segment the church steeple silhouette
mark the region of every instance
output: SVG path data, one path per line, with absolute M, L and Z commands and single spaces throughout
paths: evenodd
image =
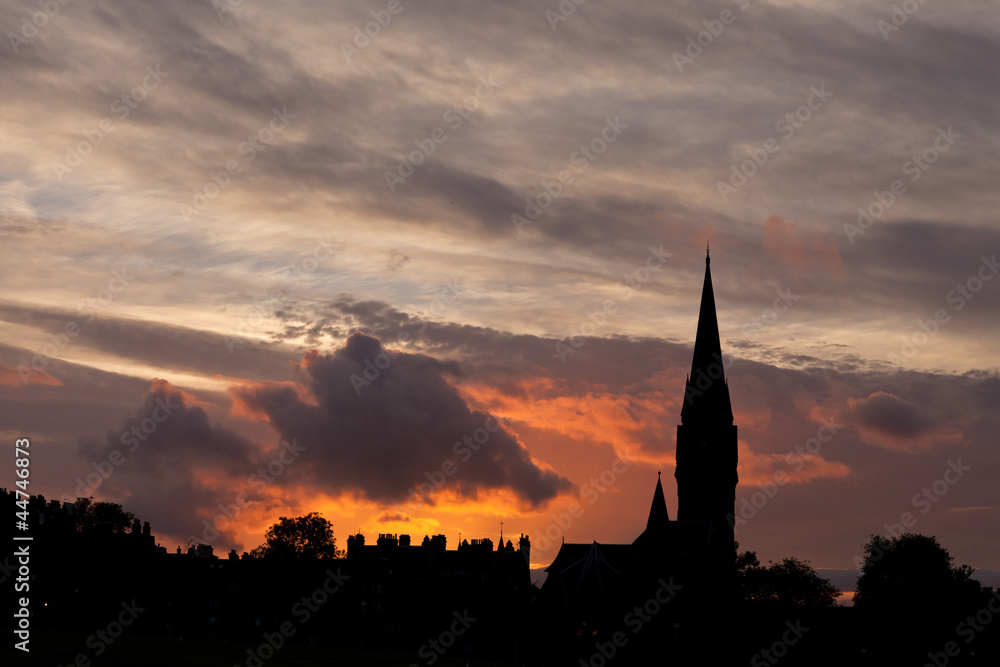
M 713 418 L 727 415 L 731 424 L 733 420 L 730 399 L 724 375 L 719 328 L 716 313 L 710 267 L 710 256 L 706 251 L 706 267 L 697 328 L 691 371 L 685 387 L 685 399 L 681 410 L 682 423 L 707 417 Z
M 664 494 L 660 477 L 661 472 L 658 472 L 658 478 L 646 526 L 646 531 L 649 532 L 663 528 L 669 521 L 669 517 Z
M 653 553 L 658 556 L 666 555 L 666 549 L 671 549 L 670 524 L 668 512 L 659 471 L 658 478 L 645 530 L 636 539 L 633 544 Z
M 735 488 L 738 482 L 737 467 L 737 434 L 723 362 L 710 267 L 710 256 L 706 250 L 706 268 L 691 370 L 686 382 L 680 425 L 677 429 L 676 461 L 675 474 L 678 490 L 678 504 L 677 517 L 679 521 L 710 521 L 710 546 L 712 554 L 723 564 L 732 561 L 734 532 L 733 519 L 735 512 Z
M 675 473 L 678 502 L 675 521 L 669 516 L 660 472 L 657 479 L 644 531 L 630 544 L 568 543 L 564 540 L 549 568 L 541 593 L 557 612 L 580 618 L 584 613 L 593 627 L 617 616 L 608 611 L 612 589 L 620 602 L 649 595 L 649 583 L 675 577 L 688 590 L 673 608 L 705 615 L 703 627 L 717 627 L 720 601 L 736 594 L 734 525 L 737 476 L 737 435 L 723 361 L 710 267 L 710 257 L 706 251 L 706 267 L 691 372 L 686 381 L 684 402 L 677 431 Z

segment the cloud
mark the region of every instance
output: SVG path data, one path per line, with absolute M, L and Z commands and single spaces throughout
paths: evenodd
M 12 181 L 0 182 L 0 218 L 25 218 L 29 219 L 35 217 L 35 211 L 25 197 L 31 190 L 23 181 Z M 7 234 L 0 232 L 0 240 Z
M 188 451 L 191 466 L 170 482 L 155 476 L 172 459 L 154 455 L 148 473 L 138 458 L 126 460 L 99 491 L 152 522 L 157 533 L 184 541 L 249 488 L 248 476 L 275 457 L 261 429 L 276 429 L 281 438 L 307 446 L 300 459 L 257 496 L 240 519 L 239 533 L 225 528 L 219 540 L 259 540 L 260 531 L 281 512 L 313 510 L 316 504 L 342 522 L 357 519 L 361 528 L 375 533 L 386 526 L 379 513 L 409 515 L 412 522 L 398 524 L 415 534 L 449 529 L 455 516 L 495 512 L 500 507 L 493 492 L 507 493 L 527 507 L 530 487 L 549 468 L 538 460 L 559 464 L 559 477 L 581 482 L 603 469 L 624 445 L 640 453 L 639 466 L 655 465 L 669 475 L 684 374 L 690 366 L 691 346 L 650 338 L 584 338 L 576 356 L 564 364 L 552 353 L 555 339 L 482 327 L 421 321 L 417 343 L 427 354 L 390 352 L 369 334 L 358 334 L 329 356 L 311 351 L 292 368 L 295 381 L 254 379 L 232 390 L 233 406 L 196 404 L 196 398 L 158 382 L 135 409 L 136 381 L 87 371 L 59 361 L 54 370 L 68 388 L 39 387 L 39 391 L 76 391 L 72 403 L 59 408 L 63 412 L 81 402 L 76 396 L 98 395 L 114 387 L 115 406 L 130 405 L 129 418 L 86 453 L 83 476 L 92 471 L 90 463 L 121 447 L 121 432 L 150 417 L 156 396 L 204 413 L 202 442 L 213 437 L 206 425 L 213 413 L 236 420 L 230 428 L 215 426 L 216 437 L 235 437 L 231 429 L 249 425 L 263 435 L 242 439 L 228 469 L 208 456 L 167 442 L 163 451 Z M 751 488 L 787 468 L 792 482 L 768 508 L 766 522 L 753 524 L 759 540 L 783 540 L 778 527 L 794 524 L 805 503 L 814 515 L 823 515 L 819 496 L 840 493 L 848 470 L 855 524 L 877 527 L 887 519 L 865 484 L 892 476 L 892 494 L 906 502 L 914 493 L 915 480 L 933 481 L 941 472 L 892 441 L 873 459 L 870 445 L 887 436 L 875 430 L 876 417 L 865 420 L 843 410 L 849 399 L 865 406 L 873 394 L 913 417 L 924 430 L 918 439 L 938 432 L 937 424 L 952 422 L 967 430 L 980 457 L 988 456 L 989 419 L 999 383 L 991 375 L 943 376 L 915 372 L 885 374 L 806 361 L 802 367 L 788 368 L 736 358 L 727 372 L 743 445 L 741 448 L 741 482 Z M 480 481 L 486 471 L 465 468 L 451 448 L 463 433 L 482 427 L 487 413 L 499 417 L 510 427 L 502 469 L 529 449 L 535 457 L 520 469 L 536 476 Z M 340 298 L 334 304 L 316 304 L 306 320 L 317 327 L 375 330 L 390 341 L 416 324 L 414 315 L 381 301 Z M 849 425 L 798 471 L 789 468 L 784 455 L 815 437 L 820 418 L 835 418 Z M 437 506 L 384 508 L 404 491 L 441 474 L 446 458 L 454 460 L 456 471 L 432 498 Z M 628 511 L 627 495 L 609 496 L 607 512 L 593 515 L 598 523 L 586 531 L 609 530 L 596 518 Z M 968 506 L 990 505 L 988 488 L 962 487 L 975 493 Z M 384 455 L 350 449 L 372 436 Z M 473 481 L 462 491 L 456 485 L 464 472 L 473 471 Z M 398 476 L 389 489 L 378 488 L 386 474 Z M 30 404 L 7 413 L 42 413 Z M 5 357 L 16 360 L 24 353 L 8 347 Z M 10 401 L 30 393 L 8 388 Z M 477 455 L 501 436 L 493 433 Z M 351 374 L 372 384 L 351 384 Z
M 295 355 L 291 348 L 265 345 L 244 341 L 234 332 L 228 338 L 220 333 L 151 319 L 124 318 L 101 310 L 94 312 L 32 306 L 0 302 L 0 320 L 36 329 L 38 333 L 30 339 L 36 350 L 23 349 L 14 362 L 31 370 L 30 383 L 43 383 L 43 373 L 32 365 L 35 355 L 42 354 L 36 366 L 53 363 L 54 358 L 75 354 L 82 347 L 118 361 L 127 360 L 172 371 L 185 371 L 201 374 L 240 377 L 263 375 L 273 378 L 289 375 L 289 357 Z M 68 323 L 73 323 L 78 333 L 71 339 L 62 334 Z M 67 339 L 59 348 L 49 343 L 56 335 Z M 230 353 L 226 342 L 235 342 Z
M 964 435 L 959 428 L 939 423 L 920 407 L 893 394 L 879 391 L 861 399 L 848 398 L 849 414 L 863 441 L 872 445 L 903 452 L 925 451 L 938 446 L 958 444 Z
M 507 489 L 530 508 L 540 506 L 571 487 L 569 480 L 532 459 L 525 445 L 508 429 L 487 413 L 471 409 L 452 383 L 461 375 L 457 364 L 422 355 L 387 350 L 378 339 L 356 331 L 334 354 L 307 353 L 301 363 L 307 386 L 316 398 L 316 405 L 305 403 L 290 387 L 262 384 L 238 387 L 231 392 L 244 409 L 264 415 L 285 440 L 294 439 L 307 448 L 309 465 L 296 468 L 290 478 L 331 492 L 354 493 L 376 502 L 393 503 L 408 499 L 419 484 L 432 484 L 429 501 L 439 494 L 437 490 L 467 499 L 476 499 L 481 491 Z
M 30 359 L 107 287 L 111 272 L 122 266 L 148 267 L 45 368 L 52 378 L 26 391 L 0 370 L 1 420 L 42 440 L 54 455 L 41 478 L 68 484 L 77 436 L 139 417 L 150 376 L 214 387 L 240 382 L 256 402 L 204 405 L 181 399 L 244 434 L 249 449 L 230 470 L 194 451 L 189 477 L 168 488 L 128 460 L 107 483 L 119 493 L 182 532 L 247 483 L 243 464 L 264 465 L 274 453 L 269 425 L 294 412 L 311 433 L 384 416 L 383 435 L 400 433 L 403 415 L 383 414 L 367 403 L 397 388 L 414 414 L 424 378 L 390 379 L 404 358 L 455 389 L 460 399 L 440 414 L 511 416 L 506 470 L 472 486 L 486 496 L 518 480 L 526 497 L 542 497 L 547 461 L 564 477 L 584 480 L 616 450 L 637 446 L 640 463 L 672 464 L 673 432 L 694 330 L 705 236 L 712 235 L 715 285 L 724 342 L 789 288 L 802 298 L 755 342 L 726 343 L 742 356 L 728 374 L 750 479 L 773 472 L 785 453 L 816 435 L 816 422 L 795 406 L 803 396 L 850 426 L 823 447 L 822 460 L 849 467 L 857 490 L 829 509 L 840 480 L 821 477 L 790 487 L 766 510 L 781 518 L 761 543 L 772 549 L 834 540 L 814 532 L 865 522 L 877 528 L 938 474 L 915 451 L 976 455 L 982 470 L 997 470 L 993 443 L 1000 392 L 993 339 L 1000 311 L 1000 282 L 993 280 L 957 311 L 945 297 L 1000 246 L 995 220 L 1000 96 L 989 95 L 1000 53 L 996 21 L 982 20 L 981 2 L 926 3 L 916 19 L 884 39 L 876 27 L 886 8 L 852 1 L 752 3 L 742 12 L 729 0 L 585 4 L 554 31 L 536 2 L 457 0 L 409 7 L 347 63 L 338 46 L 372 18 L 367 8 L 349 3 L 239 3 L 221 19 L 208 1 L 120 0 L 114 9 L 84 2 L 54 16 L 28 43 L 0 51 L 0 83 L 17 94 L 0 98 L 6 141 L 0 164 L 0 280 L 4 285 L 2 362 L 12 369 Z M 359 398 L 320 371 L 354 363 L 341 352 L 292 367 L 308 347 L 339 346 L 358 329 L 406 351 Z M 552 351 L 647 253 L 662 243 L 675 257 L 564 364 Z M 721 202 L 715 185 L 746 147 L 761 144 L 821 84 L 834 94 L 728 202 Z M 910 362 L 922 372 L 890 373 L 880 364 L 942 307 L 952 318 Z M 443 445 L 392 448 L 404 487 L 433 476 L 453 440 Z M 723 9 L 735 10 L 735 21 L 681 73 L 671 59 Z M 852 244 L 841 231 L 897 177 L 907 190 Z M 509 220 L 566 168 L 574 178 L 521 236 Z M 915 182 L 900 169 L 947 125 L 962 137 Z M 449 135 L 393 193 L 382 176 L 425 142 L 436 126 Z M 569 160 L 611 117 L 630 126 L 583 171 Z M 294 119 L 249 163 L 237 147 L 285 106 Z M 490 74 L 501 85 L 454 130 L 441 117 Z M 177 207 L 209 188 L 231 159 L 243 166 L 191 223 L 182 222 Z M 170 75 L 123 119 L 110 106 L 158 65 Z M 468 289 L 442 317 L 426 313 L 433 285 L 456 276 Z M 316 237 L 330 234 L 342 252 L 290 281 L 286 270 L 309 265 Z M 323 481 L 289 471 L 274 491 L 300 500 Z M 0 19 L 15 28 L 39 9 L 36 0 L 12 0 L 0 6 Z M 969 481 L 967 507 L 992 505 L 991 485 Z M 619 527 L 625 488 L 606 498 L 609 531 Z M 84 162 L 59 180 L 52 166 L 83 147 Z M 84 139 L 111 115 L 116 127 L 91 148 Z M 317 468 L 338 486 L 354 487 L 323 459 Z M 332 383 L 347 393 L 336 410 L 321 402 L 335 393 Z M 598 508 L 577 525 L 597 534 Z M 197 495 L 171 518 L 170 499 Z M 468 415 L 433 431 L 472 426 Z M 248 337 L 230 354 L 225 336 Z M 348 451 L 358 471 L 374 464 Z
M 763 247 L 777 259 L 801 269 L 807 269 L 814 272 L 824 271 L 836 280 L 844 280 L 844 263 L 839 251 L 836 238 L 831 234 L 816 234 L 799 228 L 797 223 L 784 221 L 781 217 L 773 215 L 764 220 L 764 232 Z
M 45 384 L 59 387 L 62 383 L 57 379 L 45 372 L 31 367 L 24 367 L 23 373 L 16 368 L 13 368 L 5 364 L 0 364 L 0 385 L 15 387 L 27 386 L 29 384 Z M 28 380 L 27 384 L 25 381 L 26 377 Z
M 203 519 L 213 520 L 221 505 L 232 503 L 239 492 L 259 496 L 245 481 L 258 466 L 259 448 L 253 442 L 218 423 L 213 425 L 204 409 L 192 404 L 194 397 L 163 380 L 154 380 L 140 407 L 117 428 L 107 432 L 103 439 L 83 438 L 79 446 L 79 455 L 92 463 L 85 481 L 106 498 L 125 503 L 129 510 L 151 522 L 159 532 L 174 536 L 185 535 L 203 536 Z M 235 541 L 235 524 L 229 523 L 219 531 L 231 543 Z
M 680 410 L 680 396 L 657 391 L 649 392 L 612 390 L 599 384 L 556 382 L 548 378 L 533 378 L 520 383 L 506 382 L 497 387 L 465 384 L 462 393 L 480 405 L 489 406 L 508 419 L 524 424 L 536 430 L 553 432 L 584 443 L 597 443 L 610 446 L 625 460 L 659 462 L 672 456 L 677 415 Z M 679 373 L 670 378 L 663 378 L 665 386 L 670 386 L 670 379 L 679 386 L 683 379 Z
M 812 455 L 799 453 L 777 454 L 767 454 L 753 451 L 745 441 L 740 440 L 738 446 L 740 486 L 760 485 L 775 481 L 775 475 L 783 471 L 788 484 L 799 484 L 822 478 L 837 479 L 847 479 L 851 474 L 850 467 L 840 462 L 827 460 L 820 454 Z
M 395 271 L 401 268 L 411 259 L 409 255 L 406 254 L 397 248 L 390 248 L 386 261 L 386 265 L 391 271 Z
M 880 391 L 860 400 L 850 400 L 849 404 L 860 426 L 869 427 L 886 435 L 901 438 L 915 438 L 931 427 L 931 422 L 917 406 L 901 399 L 897 396 Z

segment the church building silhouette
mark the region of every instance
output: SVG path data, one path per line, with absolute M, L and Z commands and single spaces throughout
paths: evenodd
M 691 370 L 685 383 L 683 404 L 676 439 L 677 519 L 671 521 L 659 473 L 645 529 L 631 544 L 563 543 L 547 572 L 540 599 L 548 611 L 566 616 L 569 634 L 590 637 L 628 625 L 628 611 L 668 586 L 681 592 L 663 607 L 672 611 L 660 615 L 668 634 L 679 635 L 683 621 L 728 607 L 734 596 L 735 563 L 734 520 L 738 462 L 737 435 L 723 361 L 708 253 Z

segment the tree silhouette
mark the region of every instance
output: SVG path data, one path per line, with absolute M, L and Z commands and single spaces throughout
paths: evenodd
M 874 657 L 909 664 L 922 664 L 928 652 L 936 651 L 955 636 L 956 625 L 968 611 L 975 611 L 979 585 L 971 577 L 972 569 L 967 566 L 953 567 L 952 558 L 934 537 L 907 533 L 895 537 L 872 536 L 864 546 L 865 559 L 862 565 L 854 600 L 867 634 L 867 642 Z
M 747 571 L 753 568 L 759 567 L 760 563 L 757 557 L 756 552 L 750 551 L 739 552 L 739 541 L 734 541 L 736 571 L 739 577 L 743 577 Z
M 777 563 L 769 562 L 769 566 L 761 566 L 755 552 L 745 551 L 737 555 L 736 567 L 738 579 L 745 599 L 770 601 L 786 606 L 811 607 L 827 607 L 835 605 L 837 595 L 841 592 L 827 580 L 819 576 L 807 561 L 803 561 L 793 557 L 788 557 Z
M 935 537 L 906 533 L 897 537 L 872 536 L 864 546 L 865 556 L 854 599 L 857 608 L 889 607 L 904 608 L 911 606 L 946 605 L 957 603 L 977 589 L 979 585 L 970 578 L 974 570 L 966 565 L 953 567 L 953 559 L 945 548 L 940 545 Z
M 332 524 L 319 513 L 314 512 L 303 516 L 292 518 L 280 517 L 278 522 L 269 527 L 265 535 L 265 543 L 252 550 L 251 555 L 258 558 L 292 559 L 299 558 L 313 559 L 338 557 L 341 553 L 337 551 Z
M 105 536 L 111 534 L 122 534 L 128 532 L 135 518 L 132 513 L 124 511 L 120 504 L 105 502 L 94 503 L 92 498 L 78 498 L 74 506 L 73 514 L 74 526 L 76 530 L 84 534 Z

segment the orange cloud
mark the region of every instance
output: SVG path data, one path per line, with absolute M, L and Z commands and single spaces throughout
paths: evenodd
M 741 242 L 726 234 L 718 235 L 718 225 L 714 222 L 706 221 L 697 226 L 692 226 L 691 231 L 684 235 L 686 249 L 683 253 L 694 257 L 703 258 L 703 254 L 710 245 L 713 252 L 719 256 L 723 256 L 730 252 L 738 252 L 741 248 Z
M 818 453 L 814 455 L 794 453 L 768 454 L 754 452 L 744 440 L 738 442 L 738 454 L 739 458 L 738 471 L 741 485 L 757 485 L 773 481 L 777 472 L 783 472 L 787 475 L 788 483 L 804 483 L 821 478 L 844 479 L 850 476 L 850 468 L 845 464 L 828 460 Z
M 244 380 L 240 384 L 231 386 L 228 391 L 232 401 L 230 412 L 231 416 L 244 418 L 249 420 L 267 423 L 269 418 L 265 411 L 257 406 L 250 403 L 246 397 L 253 395 L 255 390 L 260 389 L 274 390 L 284 388 L 291 391 L 299 401 L 312 406 L 318 406 L 316 397 L 306 386 L 294 381 L 258 381 Z
M 27 386 L 29 384 L 41 384 L 55 386 L 62 386 L 62 382 L 41 370 L 30 369 L 30 375 L 27 385 L 18 370 L 4 364 L 0 364 L 0 385 L 4 386 L 17 387 Z
M 180 394 L 185 405 L 211 406 L 213 404 L 202 401 L 196 397 L 196 395 L 172 385 L 168 380 L 157 378 L 153 378 L 151 382 L 149 393 L 153 394 L 160 392 L 176 394 Z
M 789 223 L 777 216 L 771 216 L 764 221 L 764 232 L 763 247 L 775 257 L 800 268 L 824 271 L 838 280 L 844 280 L 844 266 L 835 237 L 831 234 L 817 234 L 797 229 L 797 223 Z
M 756 405 L 754 410 L 747 409 L 747 405 L 740 409 L 734 409 L 734 423 L 738 425 L 741 430 L 757 433 L 766 433 L 768 428 L 771 424 L 773 416 L 772 410 L 765 405 Z
M 620 394 L 608 392 L 599 386 L 589 386 L 584 393 L 560 394 L 557 385 L 549 378 L 534 378 L 521 381 L 513 393 L 484 385 L 463 385 L 460 389 L 468 401 L 502 418 L 523 423 L 533 429 L 552 431 L 579 441 L 588 441 L 597 445 L 611 445 L 624 459 L 665 463 L 673 447 L 675 429 L 680 409 L 679 398 L 669 397 L 657 391 L 640 394 Z M 660 454 L 650 452 L 650 443 L 656 440 L 669 444 L 670 450 Z

